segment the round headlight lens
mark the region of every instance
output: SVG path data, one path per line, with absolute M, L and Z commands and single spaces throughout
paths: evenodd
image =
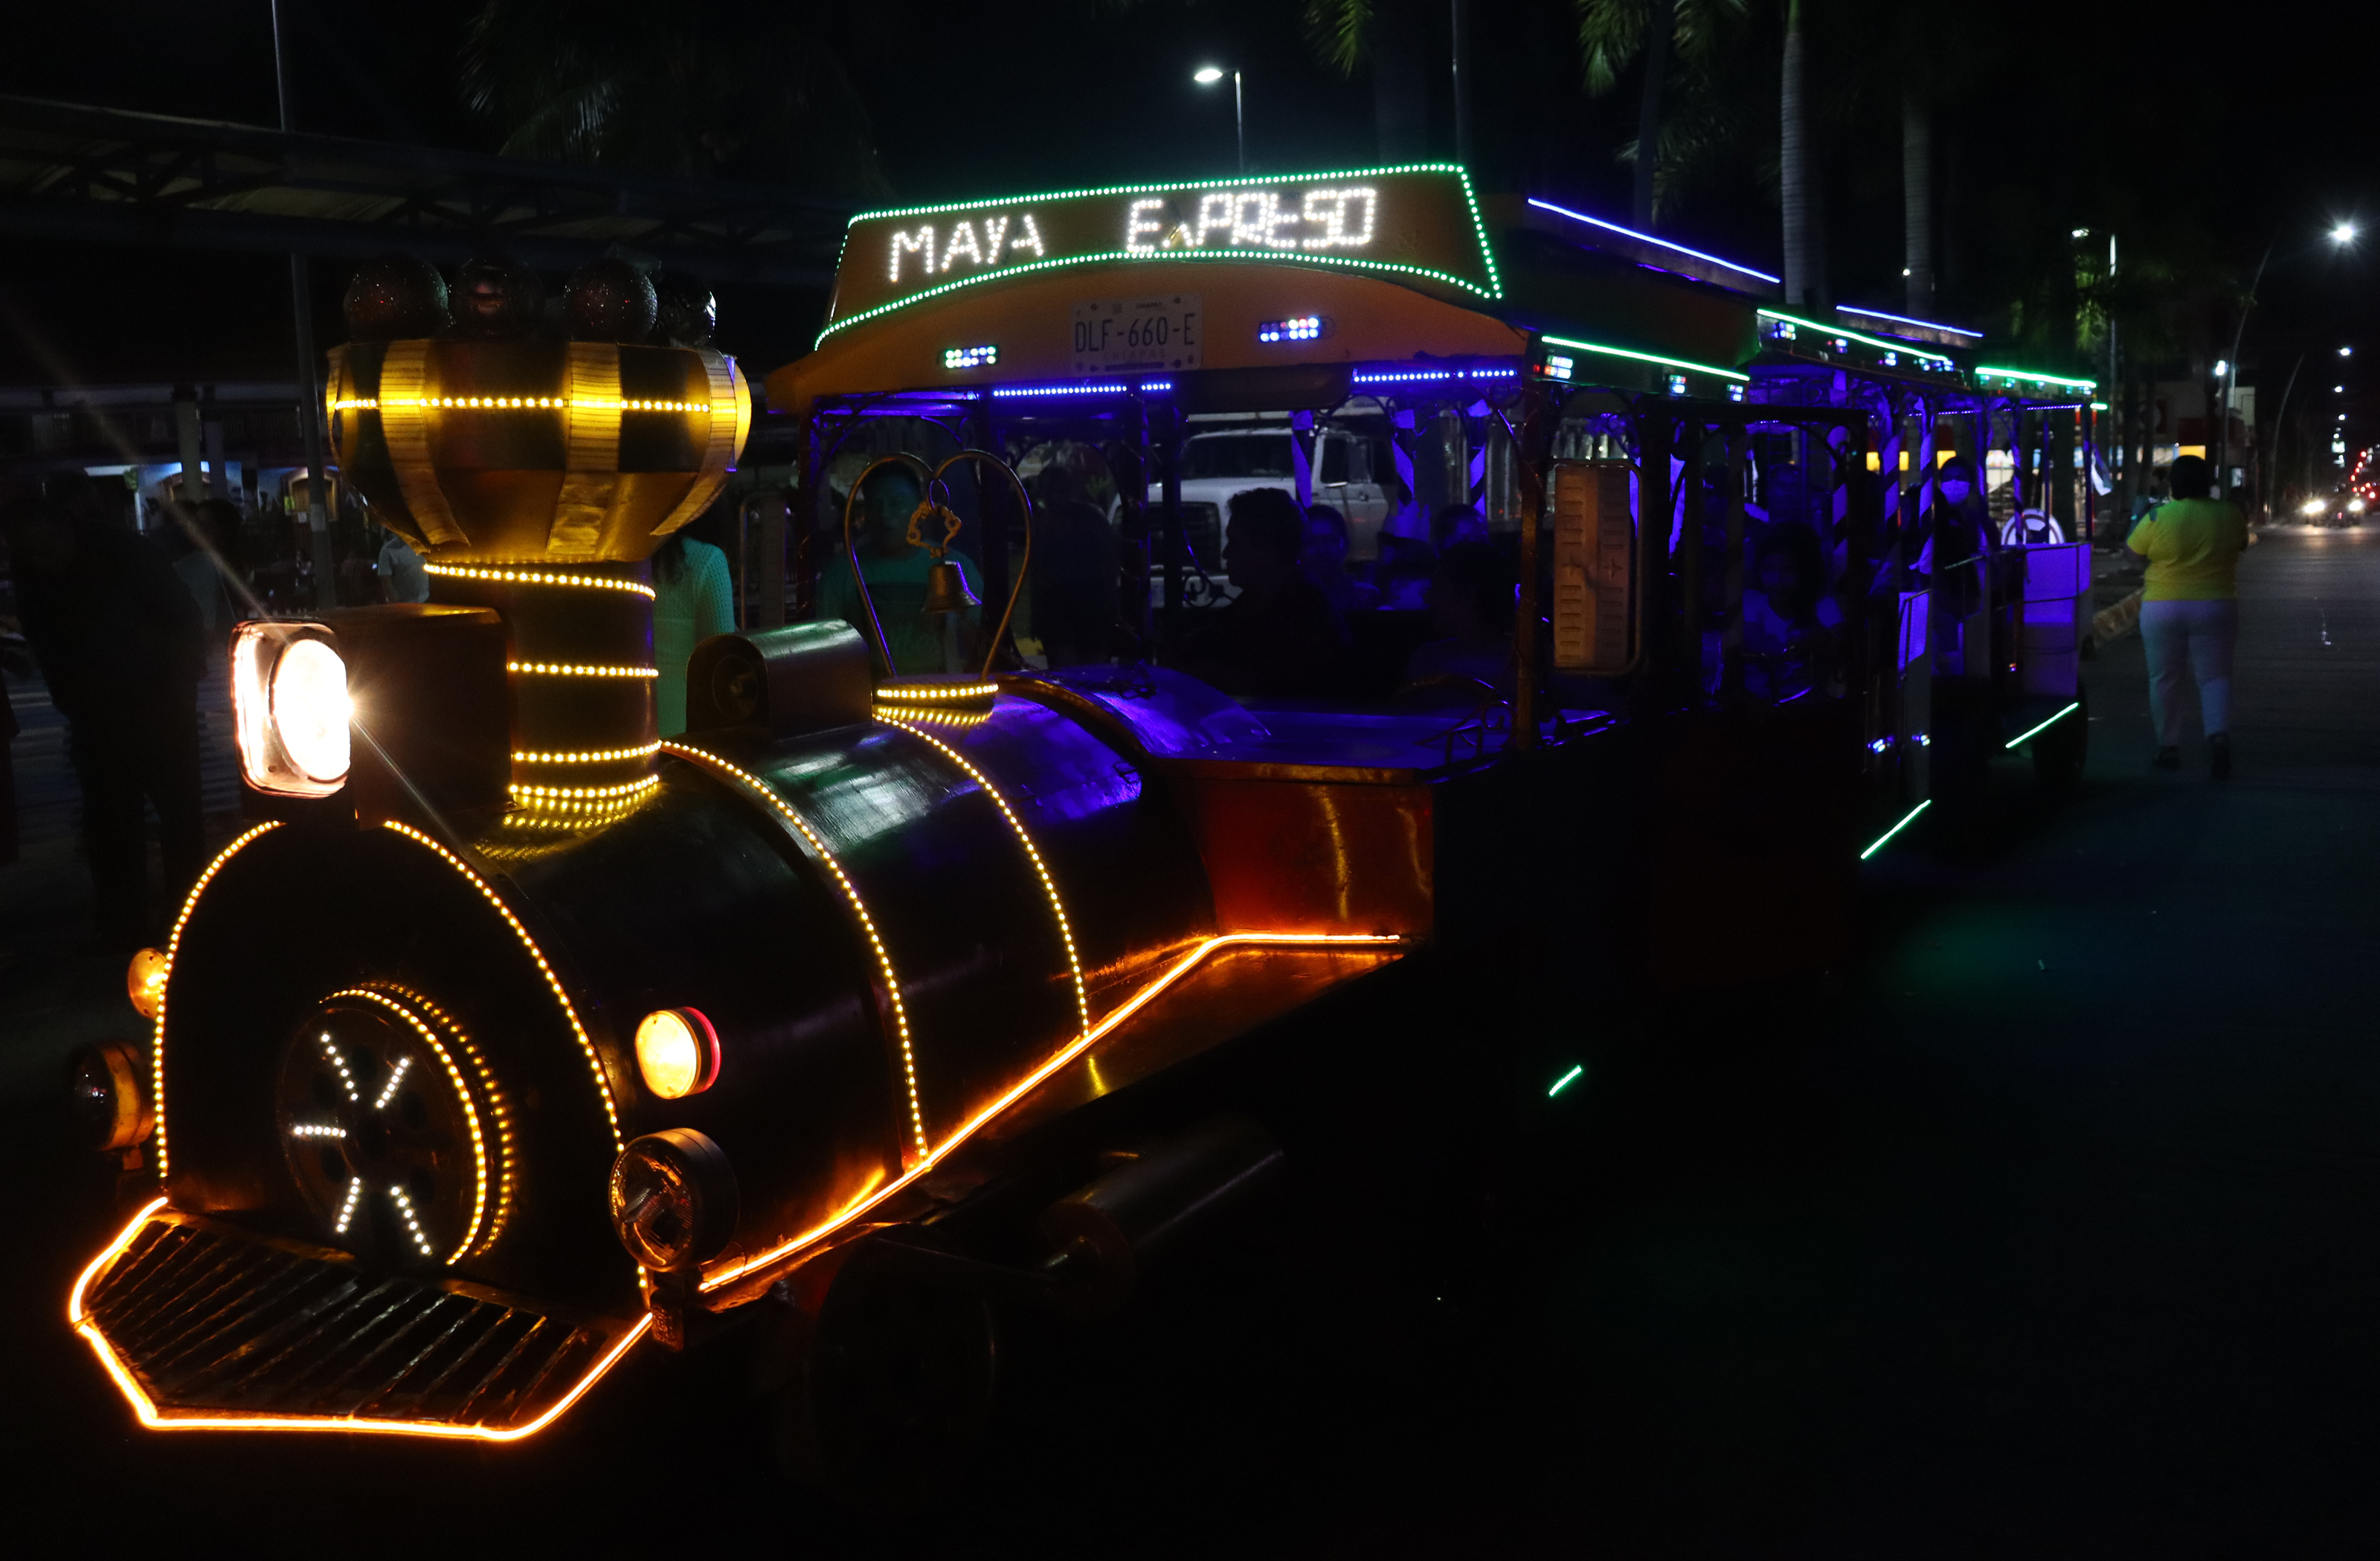
M 352 715 L 344 660 L 328 644 L 317 639 L 299 639 L 286 646 L 276 662 L 272 677 L 271 707 L 275 732 L 291 762 L 310 780 L 326 784 L 343 779 L 350 766 L 348 725 Z
M 648 1090 L 662 1099 L 678 1099 L 708 1088 L 718 1075 L 719 1049 L 715 1033 L 705 1016 L 692 1008 L 657 1010 L 644 1017 L 636 1033 L 635 1047 L 640 1073 Z

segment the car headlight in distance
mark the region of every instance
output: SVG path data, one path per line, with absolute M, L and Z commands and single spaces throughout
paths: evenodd
M 631 1142 L 616 1159 L 610 1181 L 610 1207 L 615 1233 L 631 1255 L 647 1269 L 666 1272 L 689 1267 L 721 1252 L 732 1235 L 737 1218 L 738 1185 L 722 1149 L 704 1133 L 680 1127 L 648 1135 Z
M 715 1030 L 701 1011 L 689 1008 L 658 1010 L 642 1019 L 636 1033 L 635 1048 L 640 1074 L 647 1088 L 662 1099 L 679 1099 L 709 1088 L 718 1076 L 721 1052 Z
M 346 666 L 332 631 L 320 623 L 254 622 L 240 623 L 235 633 L 230 658 L 236 736 L 246 783 L 262 792 L 294 796 L 323 796 L 336 792 L 346 780 L 350 762 L 349 724 L 352 715 Z

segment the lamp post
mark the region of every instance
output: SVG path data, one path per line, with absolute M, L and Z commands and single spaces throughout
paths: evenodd
M 1245 108 L 1242 72 L 1234 67 L 1228 72 L 1233 87 L 1234 115 L 1239 173 L 1244 175 L 1248 172 L 1245 129 Z M 1227 73 L 1222 67 L 1210 65 L 1199 68 L 1194 73 L 1193 81 L 1203 87 L 1218 84 Z
M 300 370 L 298 411 L 309 473 L 309 538 L 317 609 L 327 611 L 336 606 L 334 561 L 327 503 L 327 480 L 320 373 L 314 347 L 309 265 L 303 253 L 290 255 L 296 343 Z M 271 14 L 280 127 L 285 134 L 296 127 L 280 0 L 273 0 Z
M 2235 393 L 2240 345 L 2249 310 L 2254 307 L 2258 287 L 2273 256 L 2273 245 L 2268 243 L 2240 309 L 2230 357 L 2216 365 L 2217 388 L 2222 403 L 2216 414 L 2216 490 L 2217 496 L 2228 496 L 2228 435 L 2231 404 Z M 2357 223 L 2343 219 L 2327 230 L 2325 237 L 2334 250 L 2353 248 L 2361 233 Z M 2308 252 L 2301 248 L 2289 258 Z

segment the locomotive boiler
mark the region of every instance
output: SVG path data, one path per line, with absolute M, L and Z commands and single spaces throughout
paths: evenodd
M 896 681 L 848 625 L 813 623 L 706 642 L 688 672 L 689 732 L 665 742 L 655 732 L 650 553 L 716 496 L 750 423 L 739 370 L 707 345 L 648 342 L 650 315 L 574 296 L 577 340 L 429 333 L 406 311 L 333 354 L 328 405 L 342 470 L 429 562 L 431 601 L 240 626 L 230 664 L 249 825 L 207 868 L 164 946 L 135 965 L 149 1041 L 86 1057 L 77 1088 L 98 1136 L 156 1185 L 72 1286 L 67 1316 L 144 1425 L 159 1430 L 310 1430 L 513 1440 L 550 1425 L 632 1348 L 695 1343 L 765 1299 L 816 1337 L 856 1287 L 902 1282 L 937 1298 L 917 1325 L 969 1350 L 990 1295 L 1090 1313 L 1113 1305 L 1172 1238 L 1270 1175 L 1281 1153 L 1248 1119 L 1184 1119 L 1154 1142 L 1085 1144 L 1062 1131 L 1083 1110 L 1405 957 L 1438 933 L 1440 836 L 1510 805 L 1506 756 L 1461 753 L 1438 715 L 1254 714 L 1192 680 L 1148 666 Z M 1023 1168 L 1055 1177 L 992 1251 L 958 1218 Z M 834 1385 L 796 1359 L 814 1446 L 833 1443 Z

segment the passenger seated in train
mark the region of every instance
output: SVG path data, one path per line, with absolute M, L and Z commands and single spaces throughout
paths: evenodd
M 1043 467 L 1036 479 L 1038 505 L 1034 517 L 1034 551 L 1028 585 L 1032 634 L 1041 644 L 1048 667 L 1104 663 L 1110 658 L 1118 613 L 1118 563 L 1116 533 L 1089 498 L 1077 473 L 1055 463 Z
M 1486 541 L 1461 541 L 1451 544 L 1440 557 L 1427 598 L 1433 629 L 1439 636 L 1415 648 L 1407 667 L 1406 685 L 1462 687 L 1465 679 L 1486 684 L 1509 698 L 1512 684 L 1513 628 L 1515 617 L 1515 578 L 1510 563 L 1495 547 Z
M 1344 621 L 1323 590 L 1298 567 L 1307 519 L 1293 495 L 1279 489 L 1253 489 L 1231 497 L 1222 561 L 1237 596 L 1166 655 L 1168 663 L 1235 696 L 1257 698 L 1317 698 L 1339 692 L 1346 674 L 1351 638 Z
M 1351 577 L 1346 563 L 1350 545 L 1348 524 L 1342 512 L 1329 503 L 1308 505 L 1303 548 L 1299 558 L 1300 570 L 1321 589 L 1341 614 L 1373 610 L 1381 605 L 1380 593 L 1374 587 Z
M 929 568 L 935 561 L 926 547 L 910 544 L 911 522 L 923 499 L 918 475 L 905 466 L 887 466 L 873 471 L 859 492 L 852 526 L 869 596 L 899 675 L 931 675 L 958 671 L 970 641 L 976 612 L 925 614 L 924 610 Z M 870 635 L 864 605 L 838 532 L 832 532 L 832 554 L 821 570 L 818 588 L 818 615 L 823 619 L 843 618 L 866 637 Z M 947 556 L 961 568 L 970 588 L 979 593 L 982 576 L 974 560 L 954 545 Z M 918 535 L 929 542 L 941 542 L 941 526 L 919 519 Z
M 1829 691 L 1840 676 L 1840 643 L 1845 616 L 1827 588 L 1824 550 L 1815 532 L 1804 524 L 1791 522 L 1768 526 L 1758 538 L 1753 558 L 1756 588 L 1747 588 L 1743 596 L 1742 645 L 1744 688 L 1752 696 L 1780 703 L 1815 691 Z
M 1374 571 L 1374 583 L 1383 609 L 1392 611 L 1427 611 L 1427 594 L 1436 571 L 1435 552 L 1429 543 L 1419 538 L 1383 532 L 1378 540 L 1378 553 Z

